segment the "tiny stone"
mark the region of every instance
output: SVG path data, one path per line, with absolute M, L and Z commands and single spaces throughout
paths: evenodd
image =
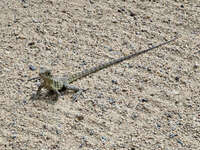
M 106 142 L 106 140 L 107 140 L 105 136 L 102 136 L 101 138 L 102 142 Z
M 198 69 L 199 67 L 196 63 L 193 67 L 193 69 Z
M 117 9 L 119 10 L 117 11 L 121 13 L 126 10 L 122 8 L 123 9 Z
M 111 48 L 109 48 L 108 51 L 110 51 L 110 52 L 114 50 Z
M 29 65 L 29 69 L 33 71 L 36 70 L 36 67 L 32 65 Z
M 94 1 L 90 0 L 89 0 L 90 4 L 94 4 Z
M 85 118 L 81 115 L 77 115 L 76 117 L 78 121 L 80 121 L 84 119 Z
M 138 116 L 136 113 L 132 113 L 131 117 L 134 121 Z
M 119 88 L 115 88 L 111 90 L 114 90 L 112 91 L 116 93 L 118 89 Z
M 24 105 L 28 103 L 27 102 L 26 100 L 23 100 L 23 103 Z
M 150 96 L 154 96 L 154 94 L 150 94 Z
M 84 60 L 83 60 L 81 64 L 83 66 L 87 64 Z
M 172 115 L 169 113 L 165 113 L 165 114 L 168 118 L 172 118 Z
M 171 138 L 173 138 L 178 135 L 176 134 L 171 133 L 169 136 Z
M 89 133 L 91 135 L 95 134 L 94 133 L 94 130 L 90 130 Z
M 35 42 L 32 42 L 28 43 L 28 46 L 32 46 L 35 45 Z
M 149 68 L 147 68 L 147 71 L 151 72 L 151 69 Z
M 130 12 L 130 16 L 133 17 L 137 15 L 135 14 L 134 14 L 131 10 Z
M 139 100 L 142 102 L 148 102 L 148 99 L 142 98 L 144 99 Z
M 175 124 L 179 125 L 183 125 L 182 124 L 181 122 L 179 122 Z
M 79 147 L 80 148 L 82 148 L 84 145 L 82 142 Z
M 183 146 L 183 142 L 177 139 L 177 142 Z
M 160 130 L 161 125 L 160 124 L 156 124 L 157 128 L 159 128 Z
M 23 7 L 26 8 L 30 5 L 27 4 L 24 4 Z
M 12 139 L 15 139 L 16 137 L 16 135 L 12 136 Z
M 115 102 L 115 100 L 113 98 L 109 98 L 108 100 L 110 104 L 114 104 Z
M 56 129 L 56 134 L 59 135 L 60 134 L 59 130 Z
M 122 92 L 127 92 L 127 89 L 122 89 Z
M 116 80 L 112 80 L 113 85 L 114 84 L 118 84 Z
M 97 97 L 98 98 L 102 98 L 103 96 L 102 92 L 101 94 L 100 92 Z
M 134 66 L 132 64 L 128 64 L 128 68 L 133 68 Z
M 175 80 L 178 81 L 181 79 L 179 77 L 175 77 Z
M 175 101 L 175 105 L 178 105 L 179 103 L 179 101 Z
M 47 126 L 45 125 L 42 126 L 44 127 L 42 128 L 47 129 Z

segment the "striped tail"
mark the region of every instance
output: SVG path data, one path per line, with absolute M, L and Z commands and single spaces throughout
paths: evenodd
M 113 65 L 116 64 L 117 64 L 125 60 L 127 60 L 131 58 L 135 57 L 147 52 L 157 48 L 164 45 L 169 43 L 177 39 L 179 37 L 175 37 L 174 39 L 167 41 L 156 46 L 154 46 L 145 50 L 141 51 L 137 53 L 132 54 L 122 57 L 118 59 L 110 60 L 112 61 L 102 64 L 101 64 L 95 67 L 93 67 L 89 69 L 87 69 L 83 71 L 73 75 L 70 78 L 69 76 L 68 83 L 71 83 L 81 78 L 88 76 L 88 75 L 96 72 L 103 69 Z

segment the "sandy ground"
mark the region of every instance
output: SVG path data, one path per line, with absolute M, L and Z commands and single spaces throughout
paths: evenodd
M 178 150 L 200 149 L 200 16 L 200 0 L 169 0 L 163 1 L 153 0 L 56 0 L 0 0 L 0 110 L 0 150 L 48 150 L 52 149 L 65 150 L 128 150 L 149 149 Z M 66 93 L 55 102 L 44 89 L 39 98 L 33 101 L 29 98 L 36 92 L 39 82 L 27 80 L 33 77 L 37 77 L 40 65 L 52 68 L 54 75 L 65 76 L 116 58 L 143 50 L 175 37 L 179 34 L 179 38 L 175 41 L 145 54 L 108 68 L 75 82 L 74 85 L 88 90 L 74 103 L 71 98 L 74 93 Z

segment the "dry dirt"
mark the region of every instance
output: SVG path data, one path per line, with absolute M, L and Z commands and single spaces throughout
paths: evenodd
M 200 149 L 200 16 L 200 0 L 194 0 L 86 0 L 0 0 L 0 107 L 0 150 L 47 150 L 51 149 L 66 150 L 127 150 L 150 149 L 177 150 Z M 28 81 L 28 79 L 38 76 L 39 66 L 45 66 L 51 68 L 54 74 L 60 76 L 69 75 L 76 72 L 122 56 L 137 52 L 175 37 L 176 35 L 180 36 L 176 41 L 122 63 L 108 68 L 74 82 L 74 85 L 88 90 L 81 95 L 76 103 L 71 100 L 73 93 L 66 93 L 56 101 L 44 90 L 36 101 L 31 99 L 32 94 L 36 93 L 39 81 Z

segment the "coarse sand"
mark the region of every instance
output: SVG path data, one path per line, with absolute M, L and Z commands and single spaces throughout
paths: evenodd
M 0 150 L 125 150 L 195 150 L 200 149 L 200 0 L 84 0 L 0 0 L 0 7 L 0 127 Z M 35 80 L 27 81 L 33 77 L 37 77 L 40 66 L 45 66 L 51 69 L 55 76 L 67 76 L 91 67 L 129 54 L 138 52 L 171 39 L 176 36 L 180 37 L 177 40 L 147 53 L 100 71 L 74 82 L 73 85 L 87 90 L 79 97 L 77 102 L 72 101 L 73 92 L 65 92 L 57 101 L 53 100 L 54 95 L 51 95 L 44 89 L 37 100 L 31 100 L 32 95 L 37 91 L 39 81 Z

